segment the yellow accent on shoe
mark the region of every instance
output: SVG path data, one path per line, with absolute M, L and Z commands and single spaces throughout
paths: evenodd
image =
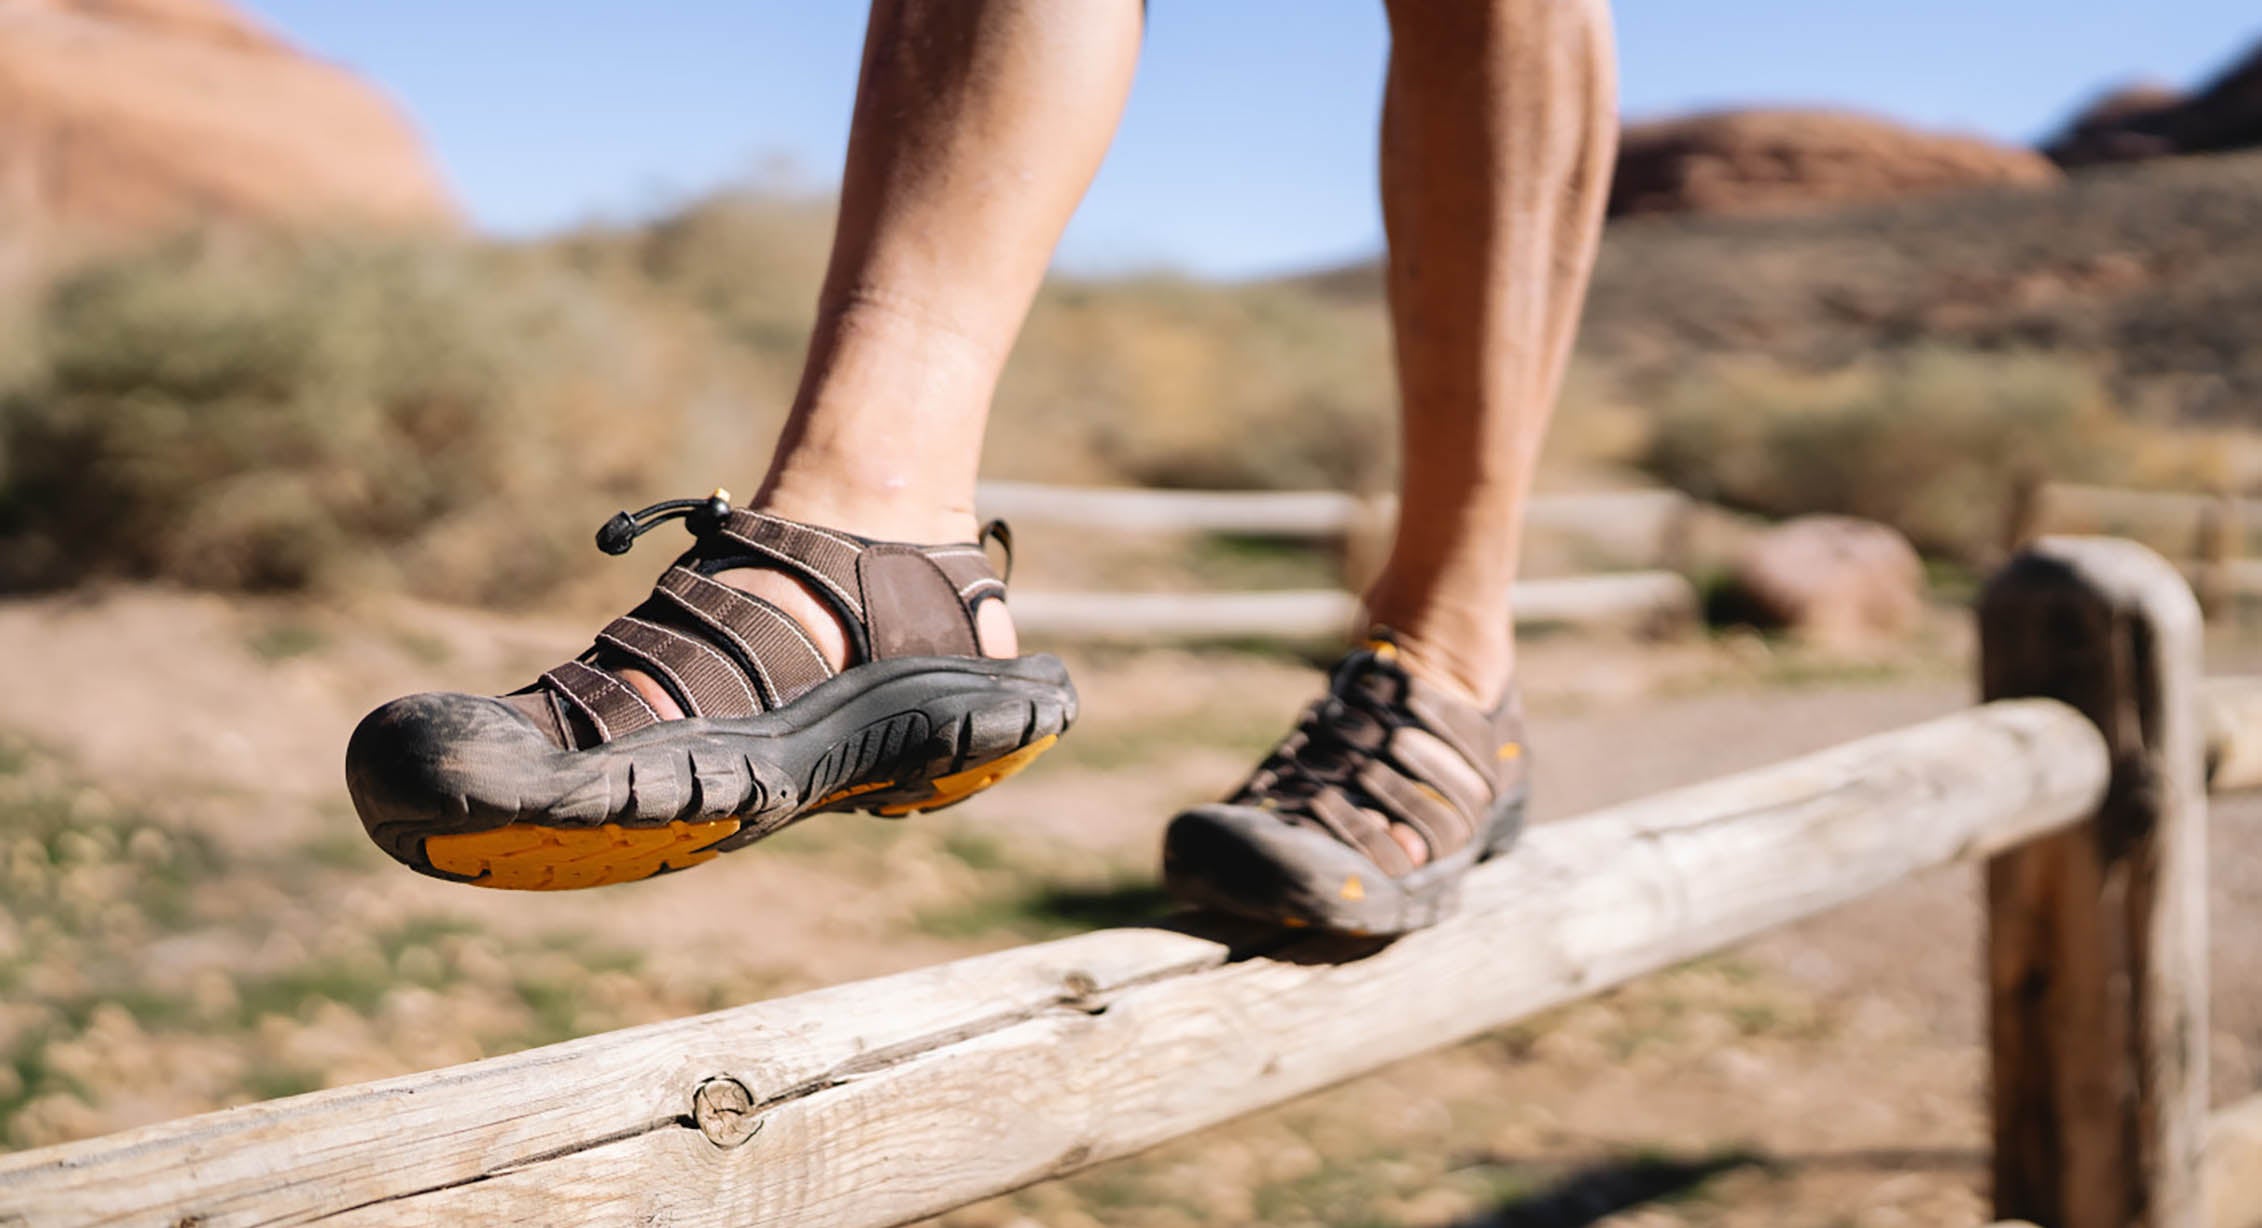
M 1365 898 L 1365 894 L 1362 881 L 1355 875 L 1346 877 L 1339 893 L 1342 899 L 1349 901 L 1359 901 Z
M 1496 759 L 1503 761 L 1513 760 L 1521 757 L 1523 749 L 1519 743 L 1511 741 L 1501 745 L 1496 752 Z
M 824 807 L 848 798 L 893 787 L 895 781 L 877 781 L 843 787 L 820 798 L 809 807 L 813 810 Z
M 901 817 L 949 805 L 973 795 L 1020 771 L 1057 741 L 1058 734 L 1049 734 L 1023 747 L 987 763 L 936 778 L 930 783 L 934 795 L 921 800 L 879 807 L 878 814 L 888 817 Z
M 510 890 L 568 890 L 639 880 L 669 869 L 680 869 L 712 859 L 717 853 L 712 846 L 740 830 L 741 820 L 730 818 L 695 822 L 675 821 L 660 827 L 641 828 L 607 824 L 592 828 L 566 828 L 520 823 L 489 831 L 427 837 L 424 854 L 434 868 L 467 878 L 473 885 Z

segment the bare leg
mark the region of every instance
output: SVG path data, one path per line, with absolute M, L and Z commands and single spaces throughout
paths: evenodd
M 932 543 L 972 539 L 975 476 L 991 394 L 1063 229 L 1101 161 L 1128 92 L 1143 30 L 1143 0 L 875 0 L 870 18 L 832 255 L 797 399 L 755 506 L 782 516 L 882 539 Z M 801 583 L 778 573 L 739 570 L 720 577 L 776 604 L 808 629 L 837 667 L 846 656 L 846 639 L 832 611 Z M 1006 657 L 1017 651 L 1002 602 L 981 607 L 983 651 Z M 663 688 L 635 671 L 622 672 L 665 716 L 678 714 Z
M 1514 664 L 1510 602 L 1526 496 L 1577 326 L 1599 236 L 1616 142 L 1614 57 L 1605 0 L 1388 0 L 1393 38 L 1382 130 L 1382 191 L 1389 250 L 1387 282 L 1396 341 L 1405 461 L 1401 514 L 1388 564 L 1365 598 L 1371 617 L 1397 632 L 1410 669 L 1490 705 L 1502 693 Z M 1417 858 L 1420 842 L 1401 832 Z

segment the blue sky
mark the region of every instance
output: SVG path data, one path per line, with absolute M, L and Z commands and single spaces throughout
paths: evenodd
M 723 183 L 767 175 L 822 189 L 837 179 L 859 50 L 864 6 L 845 0 L 672 0 L 666 5 L 610 0 L 415 0 L 250 0 L 250 6 L 302 46 L 373 78 L 409 111 L 477 225 L 497 233 L 529 236 L 594 218 L 633 219 Z M 1372 146 L 1386 32 L 1377 0 L 1151 0 L 1147 52 L 1117 144 L 1062 247 L 1062 264 L 1083 271 L 1165 266 L 1227 277 L 1277 271 L 1367 254 L 1379 243 Z M 1618 0 L 1623 99 L 1629 119 L 1731 103 L 1821 103 L 1866 108 L 1915 123 L 2032 141 L 2096 88 L 2136 76 L 2194 85 L 2262 32 L 2251 0 L 1915 0 L 1830 3 L 1813 0 Z

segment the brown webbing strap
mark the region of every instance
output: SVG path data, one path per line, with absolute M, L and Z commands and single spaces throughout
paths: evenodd
M 829 591 L 860 624 L 866 620 L 856 562 L 864 547 L 853 538 L 835 532 L 744 510 L 732 513 L 718 532 L 723 537 L 755 552 L 787 571 Z
M 632 615 L 617 619 L 598 634 L 598 641 L 631 656 L 660 678 L 690 716 L 741 717 L 762 710 L 761 702 L 737 665 L 727 655 L 698 637 Z
M 542 678 L 571 703 L 589 720 L 601 739 L 608 741 L 659 722 L 659 717 L 643 699 L 625 684 L 605 673 L 576 660 L 564 663 L 543 674 Z
M 662 575 L 656 590 L 677 604 L 732 647 L 757 670 L 755 681 L 772 709 L 792 700 L 833 675 L 829 664 L 798 624 L 770 603 L 684 568 L 676 567 Z
M 1006 585 L 996 574 L 985 552 L 978 545 L 935 547 L 921 552 L 945 574 L 955 588 L 961 602 L 970 606 L 979 598 L 991 594 L 1003 596 Z
M 1331 787 L 1312 795 L 1302 808 L 1320 821 L 1339 839 L 1362 852 L 1381 869 L 1392 877 L 1402 876 L 1415 868 L 1405 850 L 1389 833 L 1389 820 L 1353 804 Z
M 1433 786 L 1401 774 L 1384 761 L 1374 759 L 1363 766 L 1356 777 L 1357 786 L 1389 812 L 1389 816 L 1409 827 L 1422 837 L 1432 859 L 1456 852 L 1473 838 L 1475 823 Z

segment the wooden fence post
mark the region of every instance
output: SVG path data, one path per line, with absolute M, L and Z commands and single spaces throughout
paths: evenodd
M 2235 598 L 2233 566 L 2243 551 L 2243 510 L 2236 494 L 2226 490 L 2218 493 L 2203 509 L 2196 542 L 2196 585 L 2203 615 L 2212 621 L 2231 611 Z
M 2023 470 L 2013 478 L 2004 507 L 2003 548 L 2005 556 L 2014 554 L 2039 535 L 2043 527 L 2045 480 L 2039 472 Z
M 2071 703 L 2103 731 L 2112 764 L 2111 785 L 2094 821 L 1998 854 L 1987 866 L 1995 1210 L 1998 1218 L 2029 1220 L 2046 1228 L 2197 1228 L 2204 1210 L 2199 1168 L 2206 1125 L 2205 785 L 2199 711 L 2201 621 L 2191 590 L 2169 562 L 2137 543 L 2099 538 L 2042 538 L 2011 560 L 1980 597 L 1982 687 L 1986 699 L 2045 696 Z

